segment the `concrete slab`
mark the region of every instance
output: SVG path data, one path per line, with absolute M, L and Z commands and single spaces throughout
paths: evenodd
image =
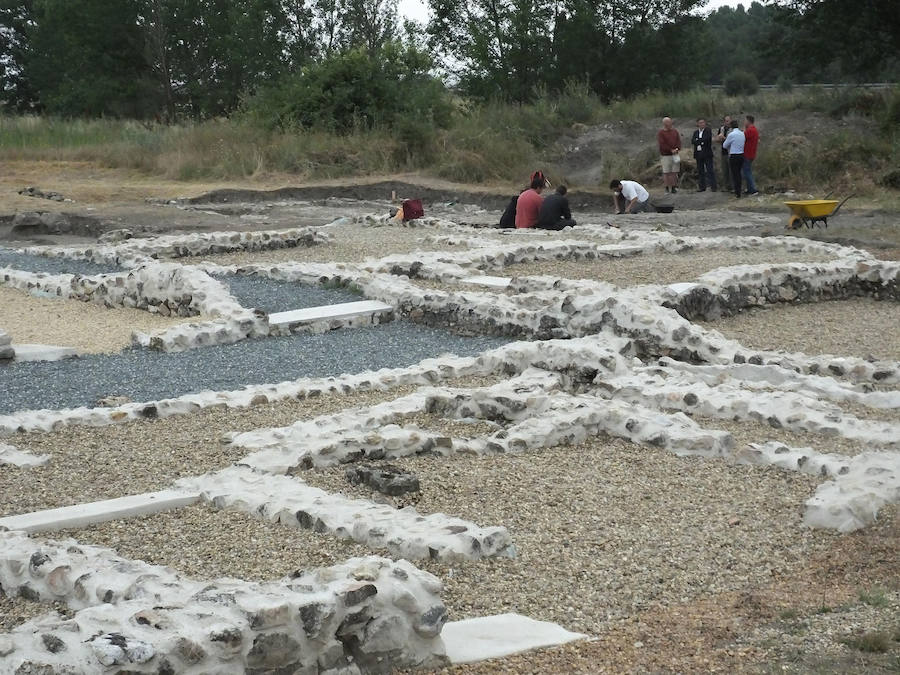
M 691 282 L 683 282 L 679 283 L 668 284 L 668 288 L 678 295 L 680 295 L 688 292 L 699 285 L 699 284 Z
M 511 278 L 507 277 L 484 275 L 478 275 L 476 276 L 466 277 L 460 280 L 461 283 L 473 284 L 490 287 L 501 288 L 508 287 L 511 281 Z
M 101 501 L 75 505 L 0 518 L 0 527 L 32 533 L 63 529 L 84 527 L 97 523 L 117 519 L 145 515 L 190 505 L 200 500 L 200 494 L 176 490 L 166 490 L 161 492 L 146 493 Z
M 385 312 L 394 310 L 391 305 L 376 301 L 367 300 L 362 301 L 321 306 L 275 313 L 269 315 L 269 326 L 297 325 L 325 320 L 344 319 Z
M 571 632 L 554 623 L 539 621 L 513 613 L 497 615 L 445 623 L 441 633 L 447 655 L 453 663 L 466 663 L 500 657 L 536 648 L 559 645 L 588 637 L 585 635 Z
M 79 354 L 74 348 L 59 346 L 36 344 L 12 344 L 15 355 L 14 360 L 18 362 L 37 361 L 56 361 L 64 359 L 77 357 Z

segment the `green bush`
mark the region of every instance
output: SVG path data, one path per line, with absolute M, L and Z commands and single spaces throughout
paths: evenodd
M 776 83 L 776 87 L 779 92 L 786 93 L 790 93 L 793 89 L 793 83 L 790 77 L 785 74 L 781 74 L 777 79 Z
M 341 133 L 348 133 L 356 129 L 373 129 L 377 127 L 391 127 L 399 121 L 407 119 L 425 121 L 439 128 L 446 128 L 451 123 L 452 107 L 448 95 L 441 82 L 430 75 L 431 59 L 423 53 L 396 43 L 388 43 L 372 56 L 362 48 L 332 55 L 261 89 L 242 103 L 241 116 L 265 128 L 285 130 L 316 128 Z
M 872 117 L 885 108 L 885 100 L 881 93 L 875 90 L 856 88 L 840 88 L 836 93 L 827 111 L 833 118 L 840 118 L 850 115 L 859 115 L 867 117 Z
M 747 95 L 755 95 L 759 90 L 759 84 L 755 75 L 747 71 L 737 70 L 725 77 L 723 83 L 725 93 L 730 96 Z
M 885 131 L 894 132 L 900 127 L 900 87 L 894 87 L 885 98 L 884 106 L 877 116 L 882 127 Z

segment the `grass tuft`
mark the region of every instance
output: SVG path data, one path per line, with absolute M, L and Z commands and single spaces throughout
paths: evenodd
M 870 653 L 887 653 L 891 647 L 891 637 L 889 633 L 885 631 L 873 631 L 850 637 L 844 639 L 843 643 L 859 651 Z
M 875 607 L 887 607 L 890 603 L 889 597 L 884 589 L 875 587 L 869 590 L 860 590 L 858 596 L 859 600 L 865 604 Z

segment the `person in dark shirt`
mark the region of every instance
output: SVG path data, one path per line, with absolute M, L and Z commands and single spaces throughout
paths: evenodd
M 559 185 L 555 193 L 547 196 L 542 202 L 536 227 L 542 229 L 554 230 L 558 231 L 566 227 L 572 227 L 577 224 L 572 218 L 567 196 L 567 189 L 565 185 Z

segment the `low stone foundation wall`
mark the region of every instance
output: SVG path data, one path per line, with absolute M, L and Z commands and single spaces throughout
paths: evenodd
M 14 349 L 11 344 L 11 338 L 8 334 L 1 330 L 0 331 L 0 361 L 4 361 L 13 359 L 15 355 Z
M 309 246 L 325 243 L 331 239 L 330 235 L 317 229 L 309 228 L 293 228 L 295 229 L 252 232 L 227 232 L 199 233 L 187 235 L 166 235 L 144 238 L 127 238 L 123 241 L 86 247 L 28 247 L 21 250 L 25 253 L 53 257 L 63 257 L 94 262 L 133 265 L 153 259 L 190 257 L 240 251 L 254 251 Z
M 27 622 L 0 637 L 0 673 L 100 673 L 115 668 L 118 673 L 210 673 L 262 675 L 266 673 L 387 673 L 393 668 L 446 666 L 440 633 L 448 613 L 440 599 L 441 581 L 407 562 L 370 556 L 273 582 L 251 583 L 231 578 L 207 582 L 180 577 L 170 569 L 117 557 L 113 551 L 66 541 L 31 538 L 20 532 L 0 532 L 0 586 L 6 594 L 37 601 L 64 601 L 77 613 L 70 619 L 50 615 Z
M 202 271 L 172 263 L 146 263 L 126 273 L 89 276 L 71 275 L 52 275 L 7 269 L 0 272 L 3 283 L 27 291 L 38 290 L 65 298 L 101 304 L 110 307 L 128 307 L 141 309 L 167 316 L 192 316 L 203 314 L 214 317 L 228 317 L 246 312 L 229 293 L 223 285 Z
M 850 260 L 819 264 L 800 264 L 738 268 L 738 272 L 724 278 L 721 274 L 701 276 L 699 284 L 673 302 L 663 303 L 688 320 L 713 320 L 738 313 L 748 308 L 784 302 L 814 302 L 862 297 L 868 297 L 888 301 L 900 301 L 900 263 Z

